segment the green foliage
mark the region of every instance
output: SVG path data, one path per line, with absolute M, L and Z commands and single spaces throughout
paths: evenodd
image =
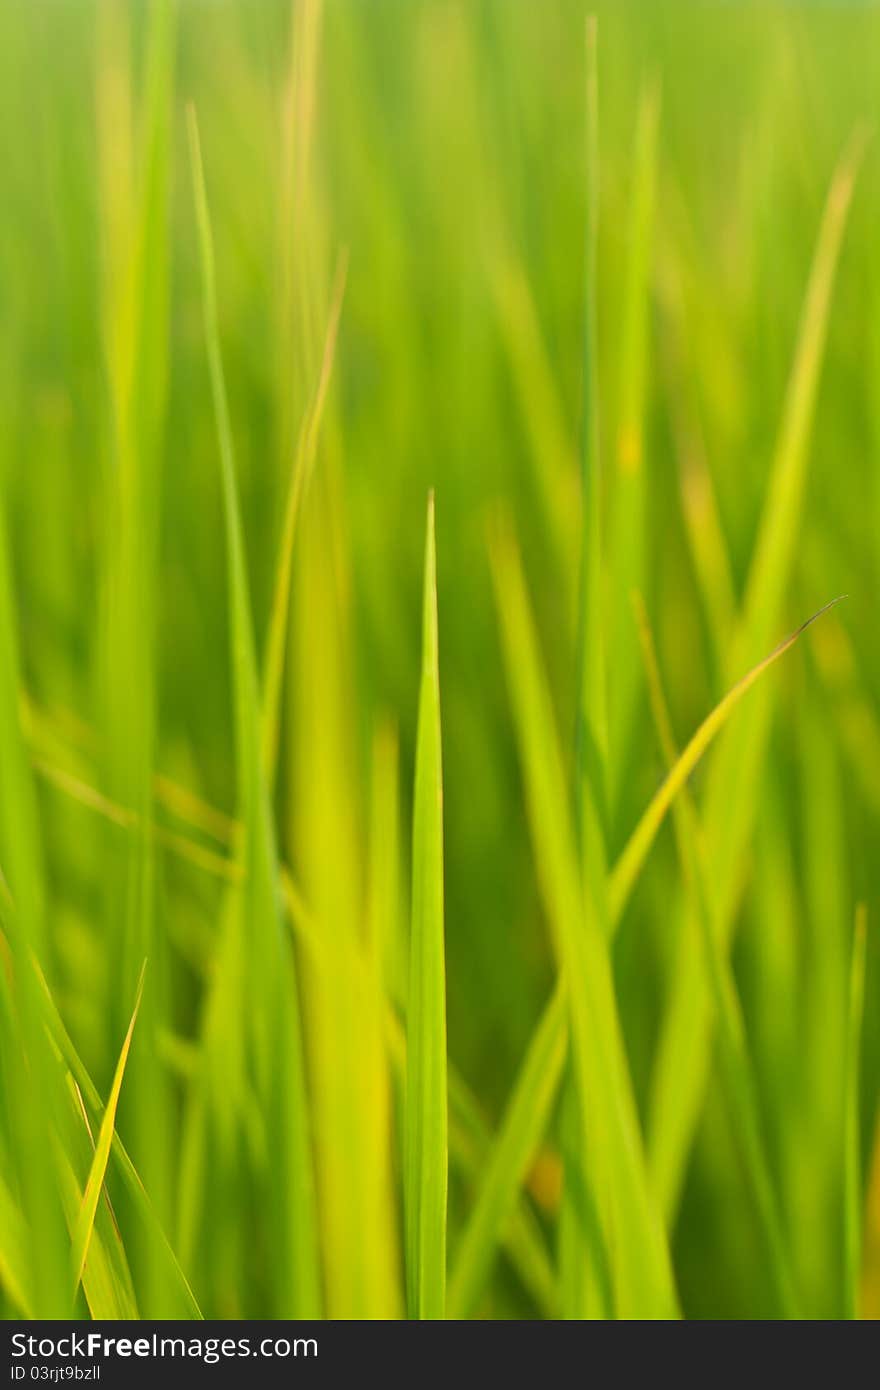
M 208 7 L 189 0 L 0 6 L 0 119 L 8 132 L 0 183 L 0 1313 L 41 1317 L 852 1317 L 878 1309 L 880 1025 L 876 1015 L 880 698 L 876 629 L 880 420 L 877 221 L 880 17 L 873 6 L 636 6 L 514 5 L 501 0 L 232 0 Z M 850 596 L 804 632 L 796 623 L 841 592 Z

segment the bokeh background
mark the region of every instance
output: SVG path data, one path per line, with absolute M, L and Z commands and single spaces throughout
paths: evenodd
M 237 797 L 226 563 L 216 427 L 210 398 L 185 106 L 197 113 L 215 246 L 219 313 L 257 650 L 264 651 L 296 437 L 314 396 L 340 265 L 347 269 L 329 392 L 296 530 L 275 812 L 280 852 L 322 931 L 363 931 L 376 872 L 389 877 L 397 924 L 383 961 L 390 998 L 403 991 L 426 497 L 435 488 L 443 741 L 449 1057 L 494 1131 L 555 974 L 534 868 L 487 556 L 487 519 L 501 506 L 516 526 L 564 748 L 573 746 L 585 305 L 585 6 L 520 0 L 180 0 L 170 21 L 145 3 L 5 0 L 0 9 L 0 483 L 46 888 L 40 958 L 66 1026 L 102 1097 L 108 1093 L 144 953 L 153 1000 L 140 1020 L 117 1123 L 205 1314 L 239 1317 L 287 1312 L 271 1252 L 257 1138 L 234 1166 L 192 1140 L 192 1107 L 222 1108 L 222 1088 L 199 1092 L 206 1002 L 221 946 Z M 879 1164 L 872 1154 L 880 1072 L 876 916 L 880 908 L 880 253 L 880 146 L 880 12 L 870 4 L 664 3 L 597 5 L 599 122 L 597 330 L 609 694 L 609 852 L 614 861 L 663 774 L 623 583 L 631 566 L 651 616 L 677 737 L 683 742 L 736 676 L 734 639 L 769 488 L 823 208 L 840 160 L 855 173 L 804 439 L 804 486 L 791 509 L 791 557 L 765 649 L 834 595 L 849 594 L 768 676 L 768 734 L 751 784 L 730 793 L 748 808 L 736 851 L 733 955 L 771 1162 L 804 1306 L 815 1317 L 844 1311 L 844 1086 L 849 974 L 856 903 L 868 906 L 868 948 L 859 1137 L 867 1218 L 865 1308 L 877 1307 Z M 300 980 L 314 1127 L 324 1310 L 333 1317 L 402 1310 L 396 1080 L 364 1080 L 349 1002 L 303 963 Z M 682 1306 L 689 1316 L 774 1316 L 767 1264 L 711 1057 L 692 1132 L 663 1201 Z M 662 829 L 613 946 L 618 1000 L 649 1156 L 664 1022 L 680 962 L 682 875 L 671 830 Z M 559 1216 L 560 1145 L 552 1118 L 524 1196 L 552 1264 Z M 146 794 L 156 826 L 143 951 L 122 928 L 140 881 L 125 817 Z M 553 1314 L 502 1253 L 474 1310 L 492 1318 Z M 160 1284 L 121 1194 L 119 1216 L 142 1312 L 164 1306 Z M 475 1182 L 452 1158 L 449 1251 L 468 1218 Z M 5 1087 L 1 1155 L 14 1194 L 16 1111 Z M 624 506 L 633 467 L 643 481 L 635 521 Z M 713 752 L 692 783 L 700 805 Z

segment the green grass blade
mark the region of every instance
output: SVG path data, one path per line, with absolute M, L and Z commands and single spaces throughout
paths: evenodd
M 96 1212 L 107 1168 L 115 1126 L 116 1114 L 126 1065 L 143 992 L 145 965 L 139 981 L 133 1012 L 120 1053 L 110 1092 L 103 1115 L 94 1154 L 73 1233 L 71 1254 L 75 1291 L 81 1281 L 94 1226 Z
M 732 670 L 756 661 L 781 619 L 795 553 L 809 457 L 809 445 L 838 260 L 864 141 L 858 132 L 843 155 L 831 182 L 813 259 L 777 445 L 747 585 L 743 615 L 732 649 Z M 673 986 L 660 1037 L 649 1111 L 649 1153 L 656 1187 L 668 1212 L 675 1211 L 703 1094 L 710 1059 L 708 1000 L 699 962 L 686 949 L 682 934 L 682 954 L 673 973 Z M 734 930 L 740 874 L 758 799 L 758 782 L 769 736 L 772 708 L 769 689 L 761 691 L 746 714 L 731 724 L 711 768 L 703 818 L 707 842 L 708 873 L 713 884 L 722 951 L 727 951 Z
M 210 379 L 217 427 L 227 551 L 239 814 L 242 827 L 245 876 L 226 937 L 225 968 L 218 973 L 220 993 L 214 998 L 232 1002 L 234 1017 L 222 1019 L 224 1027 L 241 1029 L 239 1042 L 245 1041 L 254 1087 L 266 1126 L 270 1152 L 265 1200 L 269 1216 L 267 1235 L 277 1273 L 278 1310 L 295 1316 L 313 1316 L 320 1304 L 308 1107 L 294 961 L 283 933 L 278 857 L 262 754 L 260 698 L 250 606 L 243 530 L 238 501 L 232 431 L 220 346 L 213 243 L 195 112 L 189 107 L 188 126 L 201 261 L 204 317 Z M 244 979 L 236 978 L 239 965 L 244 966 Z
M 790 649 L 809 626 L 841 600 L 837 597 L 813 614 L 735 684 L 702 722 L 671 768 L 664 781 L 644 812 L 615 865 L 610 878 L 610 915 L 612 927 L 618 924 L 652 845 L 670 807 L 686 784 L 689 777 L 742 698 L 771 666 Z
M 450 1281 L 449 1316 L 458 1320 L 472 1315 L 492 1264 L 502 1229 L 514 1205 L 516 1195 L 545 1130 L 562 1073 L 566 1047 L 567 1007 L 563 988 L 559 987 L 548 1005 L 530 1043 L 483 1176 L 474 1209 L 460 1241 Z
M 413 820 L 412 912 L 407 1033 L 407 1066 L 404 1162 L 407 1302 L 410 1318 L 444 1318 L 446 1309 L 447 1109 L 447 1082 L 443 864 L 442 783 L 434 500 L 429 498 L 424 580 L 422 658 Z
M 728 1108 L 762 1230 L 782 1314 L 789 1318 L 799 1317 L 798 1304 L 779 1205 L 774 1189 L 762 1128 L 757 1089 L 747 1045 L 744 1022 L 732 972 L 719 947 L 710 886 L 708 882 L 696 810 L 686 785 L 675 802 L 675 823 L 681 863 L 694 900 L 702 954 L 719 1032 L 722 1074 Z M 642 645 L 649 694 L 662 753 L 670 770 L 678 756 L 647 613 L 640 595 L 635 594 L 635 609 Z
M 581 1143 L 592 1151 L 584 1177 L 587 1199 L 601 1216 L 604 1253 L 595 1251 L 591 1277 L 597 1289 L 601 1286 L 600 1259 L 609 1258 L 618 1316 L 669 1317 L 677 1314 L 677 1301 L 665 1235 L 649 1191 L 636 1109 L 617 1011 L 605 933 L 580 884 L 561 755 L 516 544 L 509 530 L 500 523 L 492 535 L 491 560 L 502 647 L 525 786 L 527 808 L 540 891 L 549 923 L 558 966 L 568 981 L 572 1052 L 583 1131 Z
M 860 1123 L 860 1062 L 864 1001 L 867 912 L 861 904 L 857 910 L 851 963 L 845 1094 L 844 1207 L 846 1307 L 848 1318 L 860 1317 L 859 1285 L 861 1276 L 863 1211 L 862 1197 Z
M 603 931 L 607 910 L 607 724 L 605 674 L 605 628 L 602 611 L 602 552 L 598 350 L 597 333 L 599 193 L 598 66 L 596 15 L 589 15 L 585 26 L 585 202 L 583 333 L 583 407 L 580 454 L 581 512 L 575 706 L 575 756 L 573 797 L 580 883 L 571 885 L 581 893 L 587 912 L 597 916 Z M 569 1146 L 565 1168 L 565 1193 L 561 1213 L 563 1261 L 562 1270 L 564 1310 L 571 1317 L 606 1315 L 611 1311 L 611 1291 L 606 1277 L 608 1228 L 599 1220 L 587 1226 L 578 1219 L 578 1203 L 571 1201 L 573 1187 L 595 1209 L 607 1182 L 600 1145 L 579 1142 Z M 582 1132 L 586 1124 L 584 1035 L 573 1025 L 574 1063 L 564 1084 L 571 1094 L 563 1098 L 563 1114 L 579 1117 L 572 1127 Z M 573 896 L 559 920 L 567 922 L 576 902 Z M 580 997 L 580 990 L 573 987 L 572 1000 Z
M 178 1315 L 200 1321 L 202 1317 L 201 1311 L 137 1171 L 115 1128 L 111 1126 L 111 1153 L 128 1195 L 161 1259 L 168 1285 L 174 1291 Z M 68 1069 L 93 1117 L 103 1123 L 104 1107 L 99 1094 L 67 1031 L 42 973 L 36 968 L 44 1024 L 52 1045 Z

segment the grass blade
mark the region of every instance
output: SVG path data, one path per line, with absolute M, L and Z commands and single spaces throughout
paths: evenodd
M 600 1215 L 603 1252 L 596 1251 L 591 1276 L 598 1288 L 601 1282 L 598 1260 L 608 1258 L 614 1281 L 615 1310 L 620 1317 L 671 1317 L 677 1315 L 677 1300 L 665 1235 L 649 1190 L 637 1114 L 620 1027 L 605 936 L 587 892 L 582 892 L 559 745 L 517 549 L 510 531 L 500 524 L 491 538 L 491 561 L 504 658 L 525 785 L 527 807 L 539 885 L 551 931 L 558 967 L 568 982 L 572 1053 L 582 1129 L 581 1144 L 592 1151 L 583 1181 L 592 1183 L 585 1196 Z
M 179 1315 L 201 1321 L 201 1311 L 134 1165 L 115 1128 L 111 1126 L 111 1152 L 130 1199 L 155 1247 L 162 1262 L 168 1286 L 175 1291 Z M 66 1029 L 41 971 L 35 966 L 45 1027 L 52 1044 L 68 1069 L 92 1114 L 99 1122 L 103 1121 L 104 1109 L 99 1094 Z
M 289 617 L 294 542 L 302 498 L 315 464 L 322 420 L 332 373 L 348 268 L 348 254 L 344 252 L 339 255 L 333 287 L 318 381 L 313 400 L 302 423 L 287 492 L 268 632 L 263 687 L 263 753 L 267 779 L 270 789 L 274 784 L 277 761 L 281 698 Z
M 779 1206 L 775 1193 L 763 1135 L 756 1084 L 748 1051 L 743 1018 L 732 972 L 719 947 L 710 888 L 707 878 L 696 811 L 686 785 L 675 802 L 675 825 L 683 871 L 693 895 L 703 957 L 718 1027 L 725 1096 L 764 1238 L 783 1316 L 798 1318 L 798 1304 Z M 634 597 L 648 686 L 658 736 L 667 766 L 673 768 L 678 756 L 647 613 L 640 595 Z
M 123 1078 L 143 992 L 145 964 L 141 972 L 133 1011 L 117 1064 L 111 1089 L 103 1115 L 93 1158 L 73 1234 L 71 1255 L 74 1274 L 74 1291 L 79 1286 L 89 1249 L 99 1199 L 105 1176 L 110 1153 Z
M 654 81 L 643 89 L 639 106 L 634 150 L 629 235 L 621 347 L 619 403 L 614 461 L 614 506 L 611 536 L 610 645 L 610 702 L 614 715 L 609 728 L 609 774 L 612 814 L 616 813 L 627 771 L 627 761 L 639 691 L 640 673 L 627 597 L 643 584 L 646 538 L 647 479 L 643 456 L 652 293 L 651 270 L 659 113 L 659 88 Z
M 842 156 L 831 183 L 814 254 L 769 485 L 747 583 L 744 610 L 731 652 L 732 670 L 740 669 L 756 661 L 781 618 L 794 557 L 809 457 L 809 442 L 828 327 L 832 292 L 853 189 L 864 146 L 863 132 L 857 132 Z M 682 954 L 673 973 L 673 987 L 661 1033 L 650 1104 L 649 1151 L 656 1188 L 668 1212 L 676 1208 L 710 1061 L 708 1000 L 699 962 L 686 949 L 682 934 Z M 758 782 L 769 735 L 772 708 L 769 691 L 760 693 L 744 716 L 731 724 L 711 768 L 703 819 L 707 840 L 708 873 L 714 889 L 722 951 L 727 951 L 734 930 L 740 873 L 758 799 Z
M 792 647 L 809 626 L 838 603 L 844 595 L 832 600 L 807 619 L 755 666 L 736 682 L 700 725 L 672 767 L 642 816 L 613 869 L 610 881 L 610 915 L 612 927 L 618 924 L 649 852 L 667 812 L 695 768 L 742 698 L 769 668 Z
M 412 912 L 407 1037 L 407 1067 L 404 1164 L 407 1298 L 410 1317 L 436 1319 L 445 1317 L 447 1169 L 447 1085 L 443 870 L 442 783 L 434 498 L 429 498 L 425 562 L 421 674 L 413 822 Z
M 307 1096 L 294 962 L 282 930 L 278 857 L 262 754 L 259 688 L 252 626 L 243 531 L 238 500 L 232 432 L 220 346 L 212 236 L 195 112 L 189 107 L 188 126 L 201 262 L 205 329 L 211 387 L 217 426 L 227 550 L 239 813 L 243 840 L 244 882 L 231 913 L 210 1016 L 220 1031 L 237 1033 L 235 1067 L 243 1063 L 242 1046 L 251 1069 L 251 1080 L 266 1128 L 270 1157 L 265 1211 L 269 1214 L 267 1236 L 278 1273 L 279 1312 L 299 1316 L 314 1316 L 320 1302 Z M 240 1095 L 245 1108 L 237 1118 L 244 1123 L 249 1100 Z M 227 1079 L 216 1072 L 221 1094 Z M 228 1002 L 233 1016 L 219 1017 Z
M 548 1005 L 533 1036 L 490 1155 L 483 1171 L 483 1178 L 472 1214 L 461 1238 L 450 1282 L 449 1317 L 460 1319 L 471 1316 L 491 1267 L 501 1231 L 511 1212 L 518 1191 L 545 1130 L 561 1077 L 565 1055 L 567 1007 L 563 988 L 559 987 Z

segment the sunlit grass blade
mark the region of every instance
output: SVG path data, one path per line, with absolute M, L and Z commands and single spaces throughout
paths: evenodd
M 665 1234 L 648 1187 L 641 1136 L 618 1016 L 606 940 L 588 892 L 581 889 L 561 755 L 516 544 L 509 529 L 499 521 L 491 537 L 491 559 L 503 653 L 521 761 L 537 876 L 560 972 L 565 974 L 569 998 L 572 1056 L 580 1106 L 581 1144 L 593 1150 L 583 1177 L 587 1199 L 601 1216 L 603 1253 L 596 1251 L 590 1276 L 599 1298 L 601 1258 L 608 1259 L 613 1277 L 616 1314 L 622 1317 L 675 1317 L 678 1306 Z
M 100 654 L 109 792 L 133 813 L 130 834 L 107 836 L 104 917 L 115 929 L 105 934 L 112 951 L 111 972 L 123 983 L 104 1008 L 107 1047 L 125 1020 L 123 1000 L 135 983 L 142 960 L 149 957 L 151 967 L 120 1116 L 157 1207 L 168 1218 L 173 1188 L 172 1101 L 166 1078 L 156 1059 L 156 1034 L 166 1007 L 166 949 L 155 918 L 156 870 L 153 819 L 153 769 L 157 737 L 156 670 L 159 542 L 169 350 L 172 102 L 176 35 L 175 0 L 154 0 L 146 7 L 142 94 L 135 102 L 129 56 L 133 50 L 130 13 L 116 0 L 106 0 L 99 8 L 97 69 L 100 232 L 104 248 L 100 291 L 107 403 L 106 536 L 103 560 L 103 617 Z M 152 1266 L 148 1250 L 142 1260 L 135 1241 L 132 1262 L 144 1282 L 145 1312 L 159 1317 L 164 1313 L 162 1272 Z
M 472 1213 L 461 1238 L 453 1265 L 449 1291 L 449 1316 L 454 1319 L 466 1318 L 473 1312 L 495 1255 L 500 1234 L 513 1206 L 516 1194 L 545 1130 L 562 1073 L 566 1044 L 567 1007 L 563 987 L 557 988 L 534 1033 L 486 1166 Z
M 449 1158 L 459 1175 L 474 1186 L 482 1174 L 492 1148 L 492 1137 L 478 1102 L 468 1085 L 452 1063 L 448 1061 L 449 1121 Z M 504 1249 L 523 1284 L 546 1315 L 553 1316 L 558 1302 L 556 1284 L 543 1237 L 533 1213 L 525 1201 L 519 1198 L 502 1234 Z M 358 970 L 362 976 L 368 976 L 373 967 L 370 961 L 352 952 L 350 943 L 341 960 L 318 928 L 286 872 L 282 879 L 291 924 L 301 945 L 317 967 L 325 971 Z M 385 1007 L 384 1030 L 389 1056 L 401 1088 L 405 1090 L 407 1070 L 407 1035 L 392 999 L 393 989 Z
M 722 1075 L 730 1117 L 762 1229 L 781 1310 L 786 1317 L 798 1317 L 798 1304 L 780 1210 L 774 1188 L 763 1134 L 758 1096 L 736 985 L 727 960 L 720 951 L 697 814 L 687 786 L 683 786 L 673 808 L 682 869 L 694 900 L 701 947 L 719 1033 Z M 635 611 L 642 645 L 648 688 L 658 737 L 667 767 L 673 769 L 678 755 L 647 612 L 640 595 L 634 595 Z
M 863 904 L 857 910 L 851 963 L 845 1095 L 844 1202 L 844 1231 L 846 1306 L 847 1317 L 854 1318 L 860 1317 L 859 1287 L 861 1274 L 863 1211 L 861 1165 L 860 1085 L 861 1069 L 860 1064 L 864 1002 L 867 912 Z
M 150 1198 L 115 1128 L 111 1125 L 111 1151 L 114 1162 L 136 1211 L 157 1251 L 168 1287 L 174 1293 L 176 1313 L 180 1316 L 200 1320 L 203 1315 L 151 1203 Z M 42 973 L 35 964 L 43 1020 L 49 1037 L 58 1055 L 67 1067 L 94 1119 L 101 1125 L 104 1115 L 104 1107 L 99 1094 L 68 1033 Z
M 859 130 L 847 147 L 832 178 L 811 268 L 777 444 L 748 578 L 743 612 L 731 651 L 731 670 L 741 669 L 758 658 L 781 619 L 794 557 L 804 495 L 810 440 L 837 266 L 855 180 L 863 152 L 864 134 Z M 648 1136 L 652 1175 L 665 1210 L 672 1213 L 677 1205 L 710 1062 L 708 999 L 699 966 L 681 934 L 679 958 L 661 1032 L 650 1101 Z M 703 819 L 707 844 L 707 869 L 713 885 L 721 950 L 727 952 L 734 927 L 740 871 L 752 826 L 771 721 L 772 706 L 769 687 L 760 691 L 743 717 L 732 722 L 710 770 Z
M 94 1154 L 72 1238 L 71 1259 L 74 1276 L 74 1290 L 78 1287 L 83 1273 L 93 1229 L 96 1211 L 105 1177 L 115 1126 L 116 1114 L 126 1065 L 143 992 L 145 965 L 138 984 L 134 1007 L 120 1053 L 110 1092 L 102 1117 Z
M 596 918 L 604 934 L 607 909 L 607 730 L 605 649 L 606 633 L 603 616 L 598 344 L 599 118 L 597 20 L 591 13 L 585 23 L 585 107 L 583 351 L 583 396 L 580 447 L 581 516 L 578 573 L 573 792 L 577 879 L 571 886 L 575 891 L 559 919 L 566 923 L 579 891 L 588 919 Z M 560 1216 L 562 1259 L 561 1265 L 563 1310 L 568 1317 L 605 1316 L 612 1312 L 613 1296 L 607 1276 L 609 1232 L 601 1217 L 588 1225 L 581 1220 L 573 1194 L 583 1194 L 585 1204 L 599 1212 L 608 1180 L 601 1144 L 580 1141 L 567 1145 L 563 1197 Z M 574 1132 L 585 1133 L 587 1072 L 585 1068 L 584 1034 L 573 1025 L 573 1064 L 565 1076 L 562 1109 Z M 582 985 L 572 985 L 572 1001 L 581 1004 Z
M 446 1236 L 448 1144 L 443 855 L 443 809 L 434 495 L 429 500 L 425 558 L 421 674 L 413 819 L 412 902 L 410 953 L 410 979 L 407 1010 L 407 1072 L 405 1104 L 404 1180 L 407 1301 L 410 1318 L 439 1319 L 446 1314 Z
M 82 1271 L 81 1286 L 90 1315 L 96 1319 L 133 1319 L 139 1316 L 127 1259 L 105 1189 L 96 1207 L 95 1218 Z M 75 1230 L 83 1198 L 83 1189 L 73 1166 L 73 1153 L 83 1145 L 74 1145 L 69 1125 L 62 1140 L 55 1145 L 56 1168 L 65 1212 L 71 1231 Z M 94 1151 L 85 1131 L 82 1136 L 90 1154 Z
M 282 930 L 277 849 L 262 755 L 260 695 L 251 615 L 243 529 L 239 507 L 231 422 L 220 348 L 213 242 L 195 112 L 189 107 L 188 127 L 199 241 L 208 364 L 217 429 L 227 553 L 238 797 L 245 875 L 241 892 L 230 914 L 214 1002 L 232 1006 L 233 1016 L 223 1016 L 223 1030 L 239 1030 L 238 1047 L 244 1047 L 253 1088 L 265 1127 L 269 1157 L 265 1175 L 266 1210 L 271 1213 L 266 1233 L 274 1269 L 279 1314 L 313 1316 L 320 1304 L 314 1208 L 314 1184 L 300 1018 L 293 959 Z M 247 1125 L 248 1095 L 236 1098 L 244 1107 L 237 1119 Z
M 667 812 L 695 768 L 742 698 L 769 668 L 790 649 L 809 626 L 842 599 L 836 597 L 807 619 L 768 655 L 736 682 L 700 725 L 676 761 L 640 819 L 615 865 L 610 877 L 610 915 L 612 926 L 617 925 Z

